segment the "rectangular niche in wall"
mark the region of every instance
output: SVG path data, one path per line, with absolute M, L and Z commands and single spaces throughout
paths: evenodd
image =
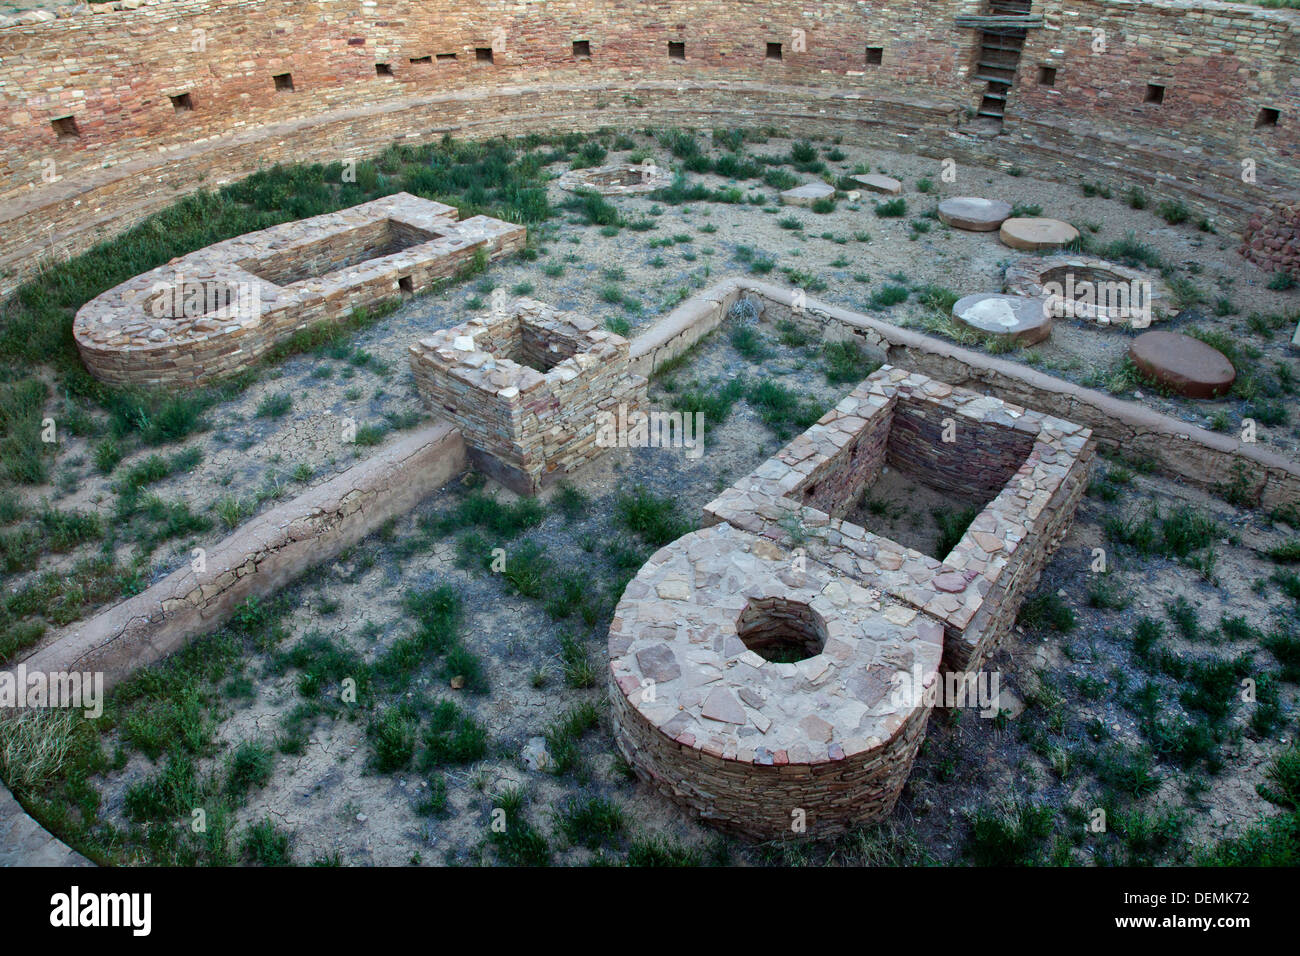
M 779 61 L 783 59 L 783 55 L 782 44 L 778 42 L 768 42 L 766 45 L 766 59 Z
M 494 53 L 492 47 L 480 47 L 475 49 L 476 61 L 482 63 L 490 63 L 494 62 Z
M 51 125 L 57 137 L 61 141 L 69 141 L 79 139 L 80 133 L 75 118 L 71 116 L 59 118 L 51 120 Z
M 273 76 L 274 85 L 276 92 L 290 92 L 294 90 L 294 85 L 291 73 L 284 73 Z
M 458 58 L 457 53 L 440 53 L 442 54 L 437 54 L 436 59 L 438 63 L 448 63 L 455 62 Z
M 1273 108 L 1264 107 L 1260 111 L 1256 119 L 1255 128 L 1268 127 L 1277 127 L 1280 117 L 1280 110 Z
M 1039 67 L 1038 85 L 1050 87 L 1054 86 L 1057 72 L 1056 67 L 1043 65 Z
M 576 40 L 572 42 L 572 54 L 575 59 L 583 60 L 587 60 L 591 59 L 590 41 L 586 40 Z
M 1160 84 L 1148 83 L 1146 89 L 1145 102 L 1151 104 L 1162 104 L 1165 93 L 1165 86 Z
M 685 61 L 685 45 L 684 41 L 670 41 L 668 44 L 668 55 L 670 60 Z
M 178 112 L 193 111 L 193 106 L 191 96 L 188 92 L 175 95 L 169 97 L 175 111 Z
M 883 47 L 869 46 L 866 49 L 866 64 L 870 66 L 873 65 L 881 65 L 883 61 Z
M 424 55 L 426 56 L 414 57 L 409 58 L 409 62 L 413 65 L 431 65 L 433 62 L 433 58 L 429 55 Z
M 375 63 L 375 70 L 377 76 L 392 76 L 393 73 L 391 65 L 387 63 Z

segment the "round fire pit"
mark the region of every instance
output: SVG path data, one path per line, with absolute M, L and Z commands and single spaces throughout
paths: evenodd
M 1171 306 L 1172 292 L 1162 280 L 1122 265 L 1091 257 L 1066 255 L 1023 259 L 1007 267 L 1004 286 L 1009 294 L 1044 299 L 1046 315 L 1054 319 L 1077 319 L 1103 325 L 1130 325 L 1135 328 L 1145 328 L 1154 322 L 1171 318 L 1179 313 Z
M 604 195 L 643 194 L 668 186 L 673 178 L 670 170 L 650 163 L 642 165 L 620 163 L 600 167 L 565 171 L 559 178 L 559 186 L 570 191 L 594 191 Z

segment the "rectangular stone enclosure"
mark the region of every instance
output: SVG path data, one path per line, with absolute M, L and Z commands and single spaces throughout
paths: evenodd
M 412 367 L 421 396 L 431 411 L 461 427 L 475 467 L 520 494 L 535 494 L 551 482 L 587 463 L 606 450 L 596 441 L 602 413 L 618 415 L 620 406 L 629 414 L 647 407 L 647 379 L 630 371 L 628 340 L 599 327 L 595 321 L 574 313 L 562 313 L 536 300 L 518 299 L 500 309 L 417 341 L 410 349 Z
M 525 227 L 480 215 L 460 220 L 456 208 L 403 192 L 339 211 L 278 225 L 213 244 L 120 284 L 81 307 L 74 322 L 74 338 L 85 365 L 98 378 L 116 384 L 181 387 L 203 384 L 250 367 L 279 343 L 316 323 L 344 321 L 356 311 L 396 297 L 431 289 L 482 262 L 499 259 L 524 247 Z
M 1047 558 L 1065 535 L 1086 484 L 1095 446 L 1088 428 L 896 368 L 884 366 L 862 383 L 821 420 L 705 507 L 705 524 L 726 522 L 806 550 L 810 558 L 834 565 L 943 622 L 945 630 L 945 666 L 957 670 L 975 669 L 988 657 L 1013 623 L 1019 605 L 1036 583 Z M 987 501 L 954 548 L 940 560 L 871 532 L 844 518 L 887 464 L 959 499 Z

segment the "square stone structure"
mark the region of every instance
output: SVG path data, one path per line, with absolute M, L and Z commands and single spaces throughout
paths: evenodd
M 539 301 L 521 298 L 492 313 L 418 340 L 410 349 L 412 367 L 423 401 L 435 413 L 462 428 L 472 462 L 481 471 L 520 494 L 534 494 L 558 478 L 577 469 L 606 450 L 596 442 L 603 416 L 644 412 L 647 406 L 647 380 L 630 371 L 628 340 L 599 326 L 594 320 L 575 313 L 561 312 Z
M 1007 633 L 1025 596 L 1035 586 L 1046 560 L 1066 534 L 1086 485 L 1095 446 L 1089 428 L 887 365 L 865 380 L 818 422 L 704 508 L 706 525 L 724 522 L 774 540 L 787 547 L 803 546 L 810 559 L 824 562 L 943 623 L 946 670 L 977 670 Z M 923 479 L 930 487 L 988 501 L 954 549 L 941 561 L 871 532 L 844 517 L 886 464 Z

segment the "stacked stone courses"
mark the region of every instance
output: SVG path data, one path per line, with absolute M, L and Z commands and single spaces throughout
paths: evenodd
M 979 668 L 1009 629 L 1021 602 L 1067 530 L 1087 480 L 1094 444 L 1087 428 L 887 365 L 878 370 L 808 430 L 704 508 L 705 529 L 684 536 L 653 555 L 624 592 L 610 628 L 611 688 L 618 745 L 640 776 L 702 819 L 753 837 L 771 839 L 790 834 L 792 813 L 805 813 L 809 834 L 825 837 L 889 814 L 911 769 L 930 711 L 923 689 L 933 687 L 941 671 L 962 673 Z M 843 517 L 887 465 L 961 498 L 993 496 L 949 555 L 935 559 L 856 526 Z M 781 632 L 808 656 L 779 664 L 756 653 L 755 641 L 769 645 Z
M 577 469 L 607 450 L 599 444 L 601 420 L 615 421 L 647 410 L 647 380 L 629 370 L 629 341 L 582 315 L 560 312 L 536 300 L 521 298 L 485 315 L 419 340 L 409 348 L 412 368 L 421 397 L 434 414 L 456 424 L 464 434 L 473 462 L 483 471 L 520 494 L 534 494 L 553 481 Z
M 356 310 L 398 295 L 422 291 L 470 266 L 477 254 L 494 260 L 523 248 L 525 228 L 480 215 L 458 222 L 454 207 L 400 193 L 334 213 L 282 224 L 205 247 L 118 285 L 85 304 L 76 315 L 72 332 L 82 359 L 94 376 L 114 384 L 180 387 L 205 383 L 248 369 L 279 342 L 316 323 L 343 320 Z M 204 298 L 214 292 L 220 297 L 214 310 Z
M 1066 181 L 1094 181 L 1102 174 L 1186 200 L 1196 212 L 1239 228 L 1256 209 L 1294 199 L 1300 172 L 1299 97 L 1289 81 L 1300 53 L 1300 13 L 1232 4 L 1080 0 L 1042 10 L 1044 26 L 1030 31 L 1007 106 L 1002 136 L 989 139 L 961 133 L 964 112 L 977 106 L 984 85 L 975 76 L 980 31 L 954 26 L 957 15 L 983 12 L 968 0 L 941 0 L 918 15 L 914 5 L 840 0 L 797 9 L 772 0 L 519 6 L 496 0 L 476 4 L 275 0 L 215 4 L 181 0 L 118 10 L 100 4 L 66 17 L 1 26 L 0 99 L 6 104 L 0 142 L 0 195 L 15 202 L 1 215 L 0 264 L 26 273 L 40 257 L 79 250 L 189 190 L 241 177 L 265 162 L 363 158 L 393 140 L 424 140 L 447 131 L 476 136 L 612 126 L 781 126 L 801 135 L 849 135 L 864 143 L 1022 168 Z M 1162 103 L 1144 101 L 1148 82 L 1165 87 Z M 1241 160 L 1256 161 L 1257 182 L 1242 181 Z M 1038 85 L 1039 65 L 1056 68 L 1055 84 Z M 883 48 L 881 63 L 866 63 L 865 46 Z M 1094 28 L 1106 31 L 1105 52 L 1094 51 Z M 783 44 L 781 60 L 765 57 L 768 42 Z M 670 57 L 668 43 L 685 43 L 684 59 Z M 573 55 L 577 39 L 589 43 L 590 58 Z M 76 132 L 54 128 L 69 117 Z
M 819 422 L 705 507 L 705 523 L 727 522 L 794 547 L 793 525 L 807 534 L 809 555 L 829 547 L 828 561 L 856 573 L 885 592 L 943 621 L 948 629 L 946 660 L 955 670 L 977 668 L 1003 638 L 1021 599 L 1068 528 L 1086 481 L 1095 447 L 1087 428 L 964 389 L 956 389 L 922 375 L 884 365 Z M 939 560 L 880 537 L 843 519 L 885 462 L 932 486 L 964 499 L 992 497 L 951 553 Z M 845 467 L 844 448 L 875 448 L 884 435 L 886 455 L 864 453 L 859 460 L 877 468 Z M 946 420 L 952 423 L 953 442 L 943 441 Z M 996 609 L 1009 604 L 1009 614 L 993 614 Z M 820 510 L 821 503 L 834 503 L 834 511 Z

